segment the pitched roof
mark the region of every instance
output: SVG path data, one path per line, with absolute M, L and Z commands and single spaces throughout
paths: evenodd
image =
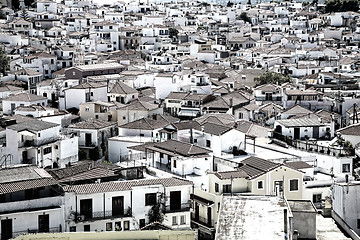
M 222 180 L 226 179 L 237 178 L 248 178 L 249 176 L 244 170 L 240 169 L 232 171 L 216 172 L 214 173 L 218 178 Z
M 204 130 L 203 131 L 206 133 L 212 134 L 213 135 L 217 135 L 219 136 L 233 129 L 233 128 L 223 125 L 213 123 L 209 122 L 206 122 L 199 126 L 193 128 L 200 131 Z
M 61 125 L 53 123 L 52 123 L 35 119 L 27 121 L 26 121 L 8 126 L 6 127 L 9 129 L 10 129 L 14 130 L 18 132 L 26 130 L 32 132 L 36 132 L 59 126 Z
M 298 118 L 286 119 L 276 120 L 276 122 L 284 126 L 285 127 L 304 127 L 321 126 L 325 126 L 325 123 L 318 118 L 303 116 L 305 117 Z
M 291 168 L 299 170 L 299 169 L 303 169 L 312 168 L 312 166 L 303 161 L 294 161 L 292 162 L 286 162 L 286 164 L 285 165 Z
M 124 110 L 129 110 L 146 111 L 150 111 L 158 108 L 160 107 L 156 104 L 151 103 L 138 100 L 139 99 L 137 99 L 133 101 L 129 103 L 129 104 L 119 108 L 119 109 Z
M 303 114 L 312 113 L 312 111 L 300 105 L 295 105 L 285 110 L 282 114 L 295 115 L 299 114 Z
M 107 87 L 106 84 L 93 82 L 89 82 L 87 83 L 83 83 L 67 89 L 65 89 L 65 91 L 71 89 L 81 89 L 98 88 Z
M 360 136 L 360 123 L 356 124 L 354 124 L 340 129 L 336 131 L 342 134 L 343 135 L 349 135 L 356 136 Z
M 110 91 L 109 92 L 109 93 L 122 94 L 133 94 L 138 92 L 138 91 L 124 83 L 120 81 L 117 81 Z
M 189 143 L 181 142 L 176 140 L 172 140 L 172 139 L 165 142 L 156 143 L 152 146 L 146 147 L 147 148 L 156 151 L 161 152 L 163 151 L 174 156 L 178 155 L 185 156 L 197 156 L 202 155 L 200 156 L 206 155 L 212 151 Z
M 68 126 L 68 128 L 79 129 L 100 129 L 112 126 L 114 126 L 117 124 L 114 122 L 110 122 L 98 119 L 95 119 L 91 118 L 84 121 L 72 124 Z
M 191 181 L 179 178 L 174 177 L 170 178 L 151 179 L 139 180 L 127 181 L 107 182 L 89 184 L 75 185 L 64 186 L 64 190 L 68 192 L 74 192 L 77 194 L 86 194 L 97 193 L 108 192 L 123 191 L 130 190 L 134 187 L 142 186 L 155 185 L 162 185 L 165 187 L 192 185 L 194 184 Z
M 156 129 L 163 128 L 174 122 L 179 120 L 175 117 L 157 114 L 152 116 L 154 117 L 150 118 L 143 118 L 124 124 L 120 126 L 121 128 L 134 129 L 152 130 Z
M 23 92 L 25 93 L 20 93 L 12 95 L 2 100 L 5 101 L 13 101 L 30 102 L 43 100 L 47 100 L 47 98 L 42 96 L 37 95 L 28 93 L 29 92 Z

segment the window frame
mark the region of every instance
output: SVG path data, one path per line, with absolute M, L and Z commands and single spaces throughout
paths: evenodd
M 146 193 L 145 196 L 145 206 L 151 206 L 155 205 L 157 201 L 156 196 L 157 198 L 157 194 L 155 193 Z
M 299 179 L 297 178 L 293 178 L 295 179 L 289 179 L 289 191 L 291 192 L 295 192 L 299 191 Z M 297 181 L 297 186 L 296 184 L 297 188 L 292 190 L 292 186 L 291 182 L 293 181 Z

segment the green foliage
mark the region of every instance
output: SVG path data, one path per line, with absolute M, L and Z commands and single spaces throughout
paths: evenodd
M 231 7 L 235 4 L 233 2 L 229 1 L 227 3 L 227 7 Z
M 163 194 L 160 194 L 158 197 L 156 204 L 152 206 L 148 213 L 149 224 L 150 223 L 157 222 L 162 223 L 164 219 L 164 198 Z
M 279 73 L 271 72 L 265 72 L 265 73 L 259 76 L 254 78 L 254 79 L 256 86 L 262 85 L 265 84 L 282 84 L 288 82 L 292 81 L 291 80 L 290 76 L 285 76 Z
M 326 4 L 325 8 L 325 12 L 329 13 L 330 12 L 341 12 L 352 11 L 357 12 L 359 9 L 359 0 L 328 0 L 324 3 Z
M 2 12 L 0 12 L 0 19 L 7 19 L 7 16 Z
M 9 70 L 10 59 L 9 58 L 6 54 L 4 50 L 1 47 L 0 49 L 0 74 L 1 72 L 4 76 L 7 70 Z
M 178 30 L 174 28 L 169 28 L 169 36 L 170 38 L 175 37 L 177 38 L 178 34 Z
M 249 17 L 248 16 L 246 12 L 242 12 L 239 17 L 239 19 L 245 21 L 243 22 L 247 22 L 251 23 L 251 18 Z

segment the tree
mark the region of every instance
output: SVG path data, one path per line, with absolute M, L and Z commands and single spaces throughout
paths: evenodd
M 251 18 L 249 17 L 248 16 L 246 12 L 242 12 L 239 17 L 239 19 L 245 21 L 243 22 L 247 22 L 251 23 Z
M 152 206 L 148 213 L 149 224 L 150 223 L 157 222 L 162 223 L 164 219 L 164 196 L 162 193 L 158 195 L 158 197 L 157 202 Z
M 227 7 L 231 7 L 235 4 L 229 0 L 227 3 Z
M 169 28 L 169 37 L 171 38 L 175 37 L 176 39 L 178 36 L 178 30 L 175 28 Z
M 24 9 L 23 9 L 20 16 L 22 18 L 25 20 L 28 20 L 29 18 L 27 11 Z
M 329 13 L 332 12 L 341 12 L 352 11 L 357 12 L 359 9 L 359 0 L 327 0 L 325 3 L 325 12 Z
M 265 84 L 282 84 L 288 82 L 292 81 L 291 80 L 290 76 L 285 76 L 279 73 L 271 72 L 265 72 L 265 73 L 259 76 L 254 78 L 254 79 L 256 86 L 262 85 Z
M 7 70 L 9 70 L 9 66 L 10 60 L 8 56 L 6 54 L 4 50 L 5 49 L 0 48 L 0 74 L 1 72 L 4 76 Z

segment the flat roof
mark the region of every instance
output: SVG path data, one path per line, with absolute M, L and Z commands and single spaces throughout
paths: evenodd
M 228 196 L 224 195 L 219 213 L 216 235 L 215 240 L 242 239 L 252 240 L 260 239 L 264 239 L 264 237 L 269 240 L 272 239 L 276 240 L 285 238 L 284 225 L 284 209 L 288 209 L 286 203 L 282 198 L 273 196 L 264 196 L 238 195 Z

